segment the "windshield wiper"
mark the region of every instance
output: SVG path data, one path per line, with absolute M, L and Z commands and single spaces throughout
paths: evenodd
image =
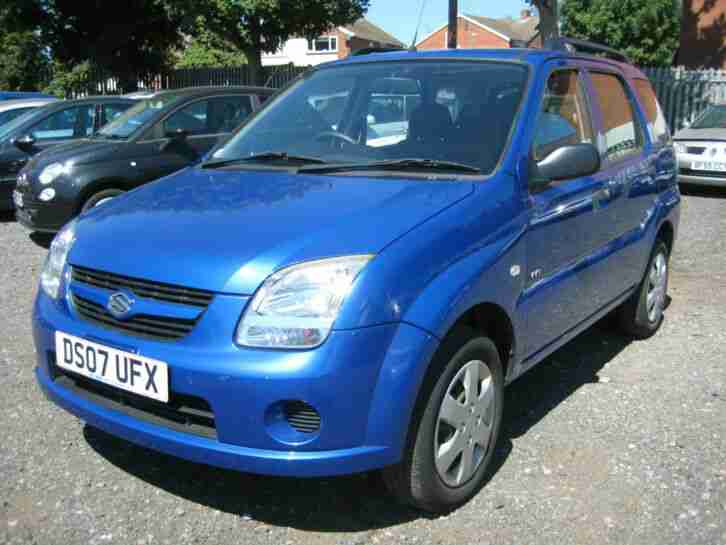
M 244 163 L 257 161 L 262 162 L 273 161 L 277 160 L 289 162 L 321 165 L 326 163 L 326 161 L 316 157 L 291 154 L 284 152 L 263 152 L 248 156 L 231 159 L 215 161 L 208 161 L 202 164 L 202 168 L 215 168 Z
M 429 170 L 481 174 L 481 169 L 476 167 L 456 162 L 439 160 L 418 158 L 403 159 L 379 161 L 360 163 L 341 163 L 329 165 L 304 167 L 300 169 L 301 172 L 310 173 L 324 173 L 354 170 L 390 170 L 413 171 Z

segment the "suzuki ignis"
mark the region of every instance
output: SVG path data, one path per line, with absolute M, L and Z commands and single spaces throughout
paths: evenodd
M 644 74 L 625 62 L 559 50 L 457 50 L 368 54 L 315 68 L 275 96 L 200 163 L 92 208 L 57 234 L 43 270 L 33 316 L 38 380 L 49 399 L 92 425 L 131 442 L 192 461 L 261 474 L 309 477 L 379 470 L 397 498 L 429 511 L 446 511 L 472 497 L 483 483 L 501 430 L 505 386 L 612 310 L 626 331 L 639 339 L 653 335 L 663 320 L 671 252 L 678 227 L 679 203 L 674 152 L 654 93 Z

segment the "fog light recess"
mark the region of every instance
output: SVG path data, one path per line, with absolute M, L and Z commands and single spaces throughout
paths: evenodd
M 285 418 L 292 428 L 301 433 L 309 434 L 316 433 L 320 427 L 320 415 L 311 405 L 299 400 L 284 401 L 284 408 Z

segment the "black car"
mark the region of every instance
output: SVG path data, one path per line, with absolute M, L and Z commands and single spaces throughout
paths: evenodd
M 221 139 L 226 137 L 274 91 L 266 88 L 240 87 L 208 87 L 182 89 L 163 92 L 141 101 L 88 139 L 55 148 L 34 158 L 21 172 L 17 180 L 17 190 L 14 195 L 17 221 L 32 230 L 54 232 L 79 213 L 138 186 L 177 171 L 197 161 Z
M 12 210 L 13 206 L 12 196 L 17 174 L 32 156 L 50 147 L 69 141 L 88 138 L 105 124 L 136 103 L 134 99 L 115 97 L 91 97 L 77 100 L 59 101 L 34 109 L 19 116 L 0 127 L 0 210 Z

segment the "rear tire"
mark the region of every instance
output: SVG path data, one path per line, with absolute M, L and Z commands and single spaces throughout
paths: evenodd
M 400 501 L 430 512 L 447 512 L 471 499 L 483 485 L 496 445 L 502 420 L 504 380 L 498 350 L 490 339 L 476 334 L 470 327 L 458 327 L 448 335 L 435 355 L 420 392 L 414 412 L 402 461 L 398 464 L 383 470 L 383 478 L 388 488 Z
M 663 319 L 663 312 L 666 305 L 669 270 L 669 253 L 668 248 L 662 240 L 658 239 L 655 244 L 643 278 L 638 288 L 628 301 L 624 303 L 618 311 L 620 327 L 626 333 L 638 339 L 645 339 L 651 337 L 661 326 Z
M 85 212 L 88 210 L 124 193 L 124 191 L 119 189 L 106 189 L 92 195 L 87 199 L 83 205 L 81 212 Z

